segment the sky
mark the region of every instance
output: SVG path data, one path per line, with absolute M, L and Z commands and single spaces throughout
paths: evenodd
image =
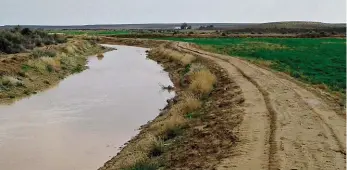
M 146 23 L 177 23 L 188 22 L 201 23 L 205 22 L 220 23 L 256 23 L 280 21 L 315 21 L 333 23 L 346 23 L 346 0 L 0 0 L 0 25 L 74 25 L 97 24 L 123 24 Z

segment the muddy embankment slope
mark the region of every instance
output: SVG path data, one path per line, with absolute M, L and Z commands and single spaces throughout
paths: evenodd
M 87 68 L 86 66 L 87 60 L 87 56 L 105 52 L 110 49 L 102 47 L 94 42 L 78 39 L 73 39 L 66 43 L 57 45 L 53 45 L 36 48 L 34 50 L 23 53 L 0 55 L 0 104 L 8 104 L 23 97 L 31 95 L 55 85 L 61 80 L 68 76 L 68 75 L 80 72 Z
M 240 88 L 229 77 L 225 71 L 213 62 L 207 59 L 185 53 L 179 50 L 175 50 L 170 43 L 162 43 L 158 47 L 150 50 L 148 58 L 156 61 L 163 66 L 165 71 L 169 72 L 170 77 L 174 84 L 174 88 L 176 95 L 155 119 L 142 127 L 140 133 L 126 144 L 119 154 L 106 163 L 100 170 L 123 169 L 175 169 L 179 168 L 188 169 L 213 169 L 223 158 L 227 158 L 232 152 L 232 148 L 236 146 L 237 138 L 233 131 L 241 121 L 242 123 L 243 111 L 240 106 L 244 102 Z M 152 43 L 157 45 L 157 41 Z
M 345 136 L 346 120 L 341 113 L 337 112 L 334 104 L 306 88 L 269 70 L 260 67 L 238 58 L 216 54 L 200 50 L 193 45 L 186 43 L 170 43 L 170 48 L 181 53 L 193 55 L 212 64 L 225 74 L 216 74 L 218 78 L 226 78 L 229 82 L 223 83 L 225 90 L 231 90 L 230 95 L 225 91 L 216 97 L 210 96 L 212 104 L 220 99 L 224 102 L 218 102 L 217 106 L 223 106 L 222 110 L 213 111 L 208 109 L 204 114 L 213 118 L 196 123 L 194 128 L 186 130 L 192 134 L 189 138 L 200 137 L 199 143 L 195 143 L 188 140 L 179 144 L 174 143 L 175 153 L 168 151 L 171 155 L 166 159 L 165 168 L 170 169 L 182 168 L 191 169 L 296 169 L 345 169 L 346 157 Z M 226 120 L 228 114 L 234 121 L 224 122 L 225 127 L 231 131 L 229 136 L 233 136 L 233 140 L 227 138 L 209 141 L 204 133 L 200 133 L 199 129 L 204 129 L 211 126 L 211 123 L 220 118 Z M 140 46 L 142 40 L 121 40 L 120 43 L 131 45 L 136 44 Z M 119 160 L 117 156 L 110 161 L 101 169 L 115 169 L 111 166 Z M 215 152 L 208 152 L 208 159 L 200 155 L 206 155 L 205 150 L 217 148 Z M 236 109 L 225 115 L 218 115 L 227 109 Z M 216 135 L 220 129 L 210 131 Z M 241 96 L 244 101 L 235 100 Z M 180 150 L 188 146 L 191 148 L 185 150 Z M 212 143 L 206 146 L 200 143 Z M 190 161 L 174 158 L 185 158 Z M 223 101 L 239 101 L 229 103 Z M 230 147 L 223 146 L 229 143 Z M 223 152 L 217 150 L 224 148 Z

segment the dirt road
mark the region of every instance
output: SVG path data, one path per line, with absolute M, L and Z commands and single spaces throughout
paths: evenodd
M 216 169 L 278 169 L 284 170 L 291 169 L 320 169 L 324 170 L 333 169 L 346 169 L 346 140 L 346 120 L 337 114 L 325 101 L 306 89 L 270 71 L 256 66 L 240 59 L 233 57 L 206 52 L 193 47 L 187 43 L 176 43 L 175 47 L 179 50 L 195 54 L 212 60 L 228 71 L 229 74 L 242 89 L 245 99 L 245 115 L 244 120 L 236 133 L 240 136 L 240 141 L 233 154 L 228 158 L 223 160 Z

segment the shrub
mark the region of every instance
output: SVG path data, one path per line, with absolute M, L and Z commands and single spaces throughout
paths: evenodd
M 36 49 L 32 51 L 31 56 L 35 57 L 33 58 L 38 58 L 44 56 L 44 54 L 43 50 L 37 49 Z
M 32 32 L 29 28 L 25 28 L 21 30 L 21 34 L 24 35 L 31 35 L 32 33 Z
M 54 34 L 53 36 L 53 40 L 54 38 L 56 42 L 59 43 L 66 43 L 67 42 L 67 38 L 63 35 Z
M 31 30 L 28 28 L 20 29 L 20 27 L 17 27 L 11 30 L 0 30 L 0 52 L 6 53 L 9 54 L 22 52 L 28 49 L 32 49 L 39 46 L 42 46 L 42 44 L 50 45 L 51 44 L 62 43 L 66 42 L 66 37 L 62 35 L 56 36 L 58 35 L 50 35 L 45 32 L 37 30 Z

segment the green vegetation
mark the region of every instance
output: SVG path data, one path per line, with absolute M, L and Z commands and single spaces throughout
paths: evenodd
M 266 61 L 271 68 L 280 71 L 285 72 L 298 79 L 314 84 L 326 84 L 331 90 L 345 93 L 346 85 L 346 39 L 337 39 L 331 38 L 313 39 L 297 38 L 299 39 L 281 38 L 166 38 L 172 40 L 189 42 L 199 44 L 203 49 L 218 53 L 219 53 L 242 57 L 254 61 Z M 268 61 L 271 61 L 270 65 Z
M 40 47 L 44 45 L 49 45 L 53 44 L 64 43 L 66 42 L 66 38 L 64 36 L 55 34 L 51 35 L 50 35 L 45 32 L 38 30 L 31 30 L 27 28 L 21 29 L 20 27 L 16 27 L 16 28 L 9 30 L 0 30 L 0 53 L 4 53 L 9 54 L 17 53 L 32 49 L 36 47 Z
M 68 35 L 85 35 L 83 34 L 92 35 L 118 35 L 131 34 L 131 32 L 122 30 L 51 30 L 53 31 L 49 31 L 49 33 L 62 33 Z

